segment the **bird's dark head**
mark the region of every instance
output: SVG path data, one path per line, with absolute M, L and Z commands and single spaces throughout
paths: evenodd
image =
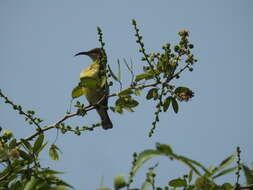
M 103 57 L 103 52 L 101 48 L 96 48 L 92 49 L 86 52 L 80 52 L 74 55 L 77 56 L 82 55 L 86 55 L 90 57 L 93 61 L 100 59 Z

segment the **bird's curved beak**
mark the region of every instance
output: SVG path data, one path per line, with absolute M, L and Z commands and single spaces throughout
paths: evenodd
M 80 52 L 76 54 L 73 56 L 85 55 L 89 55 L 89 53 L 87 52 Z

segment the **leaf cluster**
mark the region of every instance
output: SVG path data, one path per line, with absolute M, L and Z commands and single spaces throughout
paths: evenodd
M 4 166 L 4 170 L 0 172 L 0 190 L 10 189 L 11 190 L 16 190 L 20 189 L 29 190 L 44 190 L 49 189 L 53 190 L 62 189 L 67 189 L 64 187 L 72 187 L 62 180 L 55 176 L 62 173 L 60 172 L 46 168 L 41 167 L 39 155 L 48 143 L 44 141 L 44 134 L 42 133 L 35 139 L 33 145 L 27 140 L 23 139 L 19 142 L 17 142 L 17 139 L 13 137 L 12 131 L 3 131 L 0 137 L 0 163 Z M 58 154 L 59 148 L 53 144 L 50 149 L 49 152 L 50 157 L 54 160 L 58 160 Z
M 155 149 L 151 149 L 145 150 L 139 153 L 140 154 L 134 153 L 133 156 L 133 160 L 131 169 L 128 175 L 128 181 L 126 181 L 122 175 L 114 177 L 114 189 L 116 190 L 125 188 L 128 190 L 144 190 L 148 189 L 157 190 L 173 190 L 177 189 L 190 190 L 231 190 L 253 188 L 253 165 L 251 170 L 246 165 L 242 165 L 243 170 L 246 178 L 246 182 L 248 186 L 241 187 L 241 186 L 236 187 L 235 185 L 227 182 L 220 184 L 216 184 L 216 179 L 233 172 L 237 170 L 238 166 L 230 166 L 236 158 L 235 153 L 234 153 L 226 158 L 217 166 L 212 166 L 206 167 L 196 161 L 185 156 L 176 154 L 169 145 L 157 143 Z M 158 168 L 158 163 L 148 169 L 145 180 L 140 187 L 130 188 L 130 185 L 132 185 L 137 172 L 146 162 L 157 156 L 163 156 L 168 158 L 172 161 L 175 160 L 180 162 L 185 165 L 190 169 L 188 173 L 174 179 L 169 179 L 167 184 L 161 187 L 156 185 L 155 180 L 158 176 L 154 171 L 154 169 Z M 104 188 L 99 188 L 101 190 Z M 109 190 L 111 188 L 106 188 Z
M 139 51 L 142 55 L 141 61 L 147 64 L 143 66 L 143 73 L 134 76 L 134 72 L 125 59 L 124 60 L 126 67 L 130 72 L 133 77 L 130 86 L 118 93 L 114 93 L 118 98 L 115 102 L 115 106 L 110 108 L 113 111 L 122 114 L 124 109 L 133 112 L 135 107 L 139 105 L 138 101 L 133 98 L 134 95 L 140 95 L 142 90 L 147 89 L 146 99 L 156 101 L 156 110 L 154 113 L 154 120 L 152 123 L 152 128 L 150 129 L 149 136 L 151 137 L 159 121 L 159 115 L 162 111 L 167 112 L 171 104 L 175 113 L 178 113 L 179 109 L 178 101 L 182 102 L 183 101 L 188 102 L 195 94 L 188 87 L 182 86 L 177 87 L 171 84 L 174 79 L 178 79 L 183 71 L 188 70 L 193 72 L 193 65 L 197 61 L 191 51 L 194 46 L 188 41 L 189 31 L 183 30 L 178 32 L 180 38 L 178 44 L 174 46 L 168 43 L 162 47 L 162 52 L 147 53 L 140 31 L 135 20 L 131 21 L 135 29 L 136 42 L 140 47 Z M 120 78 L 120 69 L 118 69 L 118 75 L 114 74 L 110 68 L 111 75 L 114 80 L 119 82 L 122 85 Z M 120 65 L 120 61 L 118 59 L 118 65 Z

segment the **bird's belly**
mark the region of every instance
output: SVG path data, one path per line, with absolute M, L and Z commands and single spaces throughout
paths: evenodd
M 104 90 L 100 88 L 84 88 L 85 94 L 86 99 L 87 99 L 90 104 L 95 104 L 99 102 L 102 98 L 104 94 Z

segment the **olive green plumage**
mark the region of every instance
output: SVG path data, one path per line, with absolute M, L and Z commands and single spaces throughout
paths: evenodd
M 108 85 L 105 85 L 101 87 L 100 86 L 92 87 L 84 87 L 83 89 L 83 93 L 90 104 L 94 105 L 98 103 L 100 104 L 96 107 L 96 110 L 101 118 L 102 124 L 103 129 L 109 129 L 113 127 L 112 123 L 107 112 L 108 108 L 107 106 L 108 104 L 108 99 L 107 95 L 109 94 L 109 90 Z M 101 73 L 102 67 L 101 60 L 103 56 L 103 54 L 102 49 L 98 48 L 96 48 L 86 52 L 81 52 L 75 55 L 76 56 L 81 55 L 85 55 L 89 56 L 92 60 L 93 62 L 86 68 L 80 73 L 80 79 L 87 77 L 93 78 L 97 80 L 101 79 Z

